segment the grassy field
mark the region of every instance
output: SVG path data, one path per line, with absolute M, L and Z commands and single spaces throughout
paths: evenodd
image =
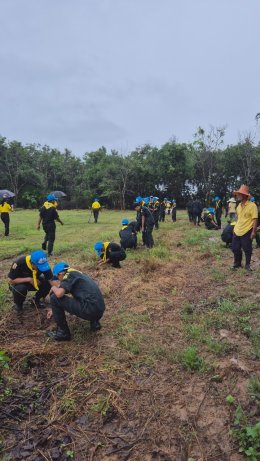
M 254 250 L 252 266 L 254 270 L 250 275 L 243 268 L 238 272 L 231 272 L 232 254 L 221 241 L 219 232 L 196 228 L 188 222 L 186 212 L 178 212 L 176 224 L 168 216 L 158 231 L 154 231 L 155 247 L 151 250 L 144 249 L 139 241 L 139 249 L 129 251 L 120 271 L 107 266 L 97 270 L 93 244 L 100 239 L 117 241 L 122 218 L 134 219 L 135 212 L 103 211 L 98 224 L 88 223 L 89 211 L 61 211 L 60 216 L 64 223 L 63 227 L 58 224 L 52 264 L 64 260 L 93 277 L 98 283 L 105 298 L 106 308 L 101 331 L 95 334 L 90 332 L 88 322 L 68 316 L 73 338 L 71 342 L 54 345 L 44 334 L 53 325 L 46 320 L 44 311 L 35 311 L 30 305 L 26 307 L 22 324 L 16 318 L 6 280 L 6 275 L 14 257 L 30 252 L 41 247 L 43 232 L 36 230 L 38 215 L 36 211 L 19 210 L 12 215 L 10 237 L 0 239 L 1 271 L 0 299 L 1 309 L 0 331 L 1 337 L 0 366 L 0 418 L 4 423 L 0 437 L 1 461 L 24 459 L 30 461 L 59 460 L 120 461 L 132 460 L 153 461 L 221 461 L 258 460 L 260 428 L 258 424 L 260 391 L 259 372 L 260 345 L 259 340 L 259 310 L 260 250 Z

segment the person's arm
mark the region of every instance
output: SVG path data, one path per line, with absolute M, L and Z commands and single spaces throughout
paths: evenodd
M 65 224 L 60 220 L 59 216 L 56 220 L 62 225 Z
M 37 230 L 40 230 L 41 222 L 42 222 L 42 218 L 39 214 L 38 224 L 37 225 Z
M 145 217 L 146 216 L 142 215 L 141 224 L 141 231 L 144 232 L 145 226 Z
M 66 292 L 64 288 L 55 286 L 52 286 L 51 291 L 50 289 L 50 294 L 53 293 L 55 294 L 57 298 L 60 298 L 64 296 Z
M 256 218 L 257 219 L 253 219 L 253 226 L 251 236 L 252 241 L 256 236 L 256 233 L 257 229 L 258 219 Z
M 31 277 L 22 277 L 13 279 L 10 278 L 8 279 L 8 283 L 13 286 L 18 284 L 25 283 L 31 283 L 33 286 L 33 278 Z

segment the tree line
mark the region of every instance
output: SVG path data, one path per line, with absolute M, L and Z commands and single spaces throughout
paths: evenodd
M 207 131 L 201 128 L 197 130 L 192 143 L 179 143 L 174 138 L 159 147 L 148 144 L 138 147 L 127 155 L 121 155 L 115 150 L 108 152 L 106 148 L 102 147 L 95 151 L 85 153 L 81 159 L 67 149 L 63 151 L 35 144 L 24 145 L 17 141 L 7 141 L 5 137 L 0 137 L 0 189 L 11 189 L 16 195 L 15 202 L 18 207 L 33 208 L 40 206 L 48 192 L 55 190 L 63 190 L 68 196 L 62 203 L 62 208 L 84 208 L 89 207 L 94 198 L 98 197 L 103 205 L 113 208 L 131 208 L 134 198 L 138 195 L 144 196 L 155 195 L 161 198 L 176 199 L 178 206 L 184 207 L 189 199 L 196 196 L 206 205 L 210 204 L 214 195 L 219 195 L 225 202 L 242 182 L 247 184 L 256 198 L 260 200 L 260 143 L 256 144 L 250 134 L 234 145 L 224 146 L 225 129 L 212 127 Z

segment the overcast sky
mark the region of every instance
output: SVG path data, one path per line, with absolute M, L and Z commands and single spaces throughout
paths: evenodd
M 62 150 L 66 147 L 79 156 L 103 145 L 109 149 L 116 149 L 125 154 L 136 147 L 148 142 L 159 146 L 175 136 L 179 142 L 190 142 L 199 124 L 203 127 L 227 125 L 226 143 L 237 143 L 238 134 L 257 129 L 253 116 L 260 111 L 260 0 L 0 0 L 0 134 L 10 140 L 16 139 L 24 143 L 47 144 Z

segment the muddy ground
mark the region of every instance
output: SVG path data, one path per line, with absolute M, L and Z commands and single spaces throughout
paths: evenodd
M 100 461 L 214 461 L 239 461 L 247 458 L 238 452 L 239 444 L 229 433 L 234 426 L 235 409 L 240 405 L 252 425 L 258 420 L 258 407 L 250 396 L 249 384 L 259 372 L 259 313 L 260 250 L 255 250 L 253 258 L 254 273 L 248 274 L 243 270 L 234 273 L 229 270 L 232 260 L 232 253 L 220 243 L 219 234 L 206 234 L 199 229 L 194 229 L 185 221 L 187 235 L 179 228 L 159 231 L 166 250 L 153 255 L 141 248 L 127 259 L 120 270 L 107 268 L 97 271 L 74 254 L 76 268 L 87 271 L 98 283 L 105 297 L 106 309 L 100 333 L 90 333 L 88 322 L 68 316 L 73 335 L 72 342 L 57 344 L 46 338 L 45 330 L 54 326 L 46 320 L 44 310 L 38 311 L 28 304 L 21 322 L 10 308 L 1 320 L 1 346 L 11 359 L 9 370 L 4 370 L 0 390 L 1 460 L 49 461 L 53 460 Z M 6 272 L 11 260 L 3 260 L 2 275 Z M 226 401 L 227 395 L 234 397 L 234 404 Z M 195 243 L 191 241 L 193 233 L 197 239 Z M 11 305 L 10 295 L 6 302 Z

